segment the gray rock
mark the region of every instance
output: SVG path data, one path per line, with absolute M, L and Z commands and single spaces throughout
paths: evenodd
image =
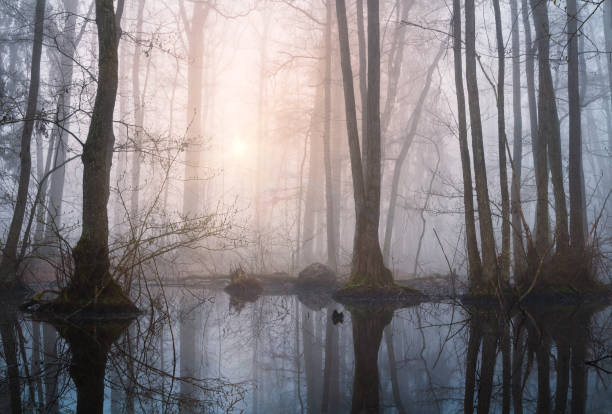
M 332 269 L 325 265 L 320 263 L 314 263 L 309 265 L 299 273 L 297 283 L 300 286 L 318 286 L 335 284 L 337 278 L 336 274 Z

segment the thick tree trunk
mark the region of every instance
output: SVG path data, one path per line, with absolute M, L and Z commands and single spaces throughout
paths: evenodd
M 512 159 L 511 210 L 513 261 L 515 280 L 519 278 L 524 271 L 525 260 L 526 260 L 522 236 L 523 234 L 523 226 L 521 216 L 521 188 L 523 148 L 522 135 L 521 83 L 520 52 L 520 39 L 518 23 L 513 25 L 511 34 L 512 40 L 512 74 L 513 96 L 513 150 Z M 510 0 L 511 12 L 511 18 L 513 22 L 518 22 L 518 0 Z
M 21 137 L 20 156 L 20 172 L 16 199 L 11 222 L 6 242 L 4 246 L 0 268 L 0 282 L 10 286 L 17 282 L 17 250 L 27 203 L 31 168 L 31 156 L 30 149 L 37 108 L 40 79 L 40 66 L 42 50 L 44 17 L 46 0 L 37 0 L 35 11 L 35 22 L 29 90 L 24 124 Z
M 568 61 L 568 89 L 569 111 L 569 180 L 570 214 L 570 226 L 571 246 L 575 253 L 580 253 L 584 249 L 585 239 L 585 233 L 583 215 L 584 196 L 582 182 L 583 171 L 582 158 L 582 141 L 579 78 L 578 43 L 577 20 L 577 9 L 576 0 L 567 0 Z
M 110 175 L 114 141 L 113 124 L 113 115 L 118 84 L 118 46 L 120 29 L 116 19 L 112 0 L 96 0 L 96 22 L 98 29 L 98 60 L 99 72 L 95 102 L 86 143 L 84 145 L 82 157 L 83 165 L 83 201 L 81 237 L 73 250 L 75 273 L 67 289 L 67 298 L 72 301 L 92 301 L 95 306 L 100 296 L 112 296 L 114 303 L 133 307 L 131 303 L 111 277 L 108 244 L 108 226 L 107 205 L 109 197 Z
M 453 18 L 452 22 L 453 38 L 454 72 L 457 101 L 458 115 L 458 125 L 459 145 L 461 157 L 464 197 L 464 215 L 466 230 L 466 240 L 468 256 L 469 276 L 470 285 L 477 285 L 481 283 L 482 275 L 482 266 L 477 243 L 475 224 L 473 192 L 469 149 L 467 138 L 467 131 L 466 108 L 463 81 L 461 27 L 461 5 L 460 0 L 453 0 Z
M 543 162 L 544 155 L 539 151 L 546 151 L 547 146 L 555 203 L 555 234 L 557 250 L 560 254 L 566 251 L 569 244 L 569 240 L 565 194 L 563 183 L 563 177 L 559 122 L 554 88 L 550 65 L 549 24 L 547 3 L 536 0 L 531 0 L 538 52 L 539 94 L 538 110 L 539 126 L 538 136 L 539 140 L 537 157 L 539 164 Z M 536 228 L 538 241 L 536 245 L 540 256 L 546 253 L 548 246 L 543 246 L 544 240 Z M 540 192 L 544 193 L 544 182 L 538 184 L 538 203 L 542 203 Z M 541 175 L 536 172 L 537 177 Z
M 500 268 L 502 280 L 509 281 L 510 256 L 510 201 L 508 189 L 508 179 L 506 157 L 506 152 L 507 140 L 505 122 L 505 91 L 504 87 L 505 79 L 505 50 L 500 9 L 499 0 L 493 0 L 493 4 L 495 19 L 497 45 L 498 61 L 497 98 L 498 124 L 498 145 L 500 176 L 500 188 L 502 203 L 502 247 Z
M 474 0 L 466 0 L 465 7 L 466 31 L 466 78 L 471 125 L 474 169 L 476 185 L 476 191 L 478 206 L 483 266 L 483 285 L 475 288 L 491 289 L 497 270 L 497 261 L 495 247 L 495 243 L 488 190 L 487 178 L 480 110 L 479 95 L 476 70 L 475 31 L 475 13 Z
M 384 329 L 392 320 L 393 313 L 389 310 L 365 311 L 357 309 L 351 313 L 353 332 L 353 337 L 355 364 L 351 413 L 375 413 L 380 411 L 380 402 L 379 391 L 380 383 L 378 365 L 378 354 Z
M 367 170 L 364 177 L 360 151 L 352 73 L 345 1 L 339 0 L 336 3 L 346 112 L 347 116 L 347 127 L 356 213 L 356 222 L 351 275 L 351 283 L 363 286 L 387 286 L 393 283 L 391 273 L 384 265 L 378 234 L 380 211 L 381 155 L 379 102 L 380 96 L 380 70 L 379 3 L 374 0 L 368 0 L 368 108 L 367 121 L 368 135 L 363 140 L 368 142 L 365 163 Z

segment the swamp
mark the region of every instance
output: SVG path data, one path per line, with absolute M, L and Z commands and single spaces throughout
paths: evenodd
M 0 413 L 302 413 L 612 413 L 612 0 L 0 0 Z

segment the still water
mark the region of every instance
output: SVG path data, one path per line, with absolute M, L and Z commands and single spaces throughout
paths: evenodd
M 568 412 L 612 413 L 612 307 L 548 307 L 508 310 L 468 307 L 457 302 L 425 303 L 402 309 L 347 309 L 322 297 L 299 298 L 294 295 L 264 296 L 252 303 L 232 303 L 224 291 L 205 289 L 150 289 L 141 302 L 143 316 L 131 321 L 72 323 L 34 319 L 13 309 L 3 309 L 0 316 L 2 347 L 0 390 L 0 412 L 35 413 L 103 412 L 108 413 L 186 413 L 215 412 L 276 413 L 362 412 L 409 413 L 457 413 L 470 406 L 479 412 Z

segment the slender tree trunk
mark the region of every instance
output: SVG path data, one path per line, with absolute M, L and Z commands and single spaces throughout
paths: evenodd
M 453 0 L 453 16 L 452 20 L 453 42 L 454 70 L 455 83 L 458 109 L 458 130 L 462 169 L 464 197 L 464 217 L 466 229 L 466 240 L 468 256 L 468 268 L 470 285 L 480 285 L 482 278 L 482 266 L 477 241 L 475 225 L 473 191 L 469 149 L 467 138 L 467 131 L 466 108 L 463 81 L 461 27 L 461 4 L 460 0 Z
M 522 236 L 523 237 L 521 213 L 521 188 L 523 147 L 522 136 L 521 82 L 520 53 L 520 39 L 518 23 L 514 23 L 512 27 L 512 74 L 513 96 L 513 143 L 511 197 L 511 214 L 513 249 L 513 260 L 515 280 L 517 280 L 524 271 L 525 258 L 525 253 Z M 518 22 L 518 5 L 518 0 L 510 0 L 511 12 L 511 18 L 513 22 Z
M 464 414 L 472 414 L 474 410 L 474 395 L 476 380 L 477 359 L 479 353 L 480 345 L 482 338 L 482 329 L 481 324 L 476 315 L 474 314 L 469 322 L 469 334 L 466 361 L 465 387 L 464 392 Z
M 1 261 L 0 282 L 8 287 L 17 283 L 17 250 L 27 202 L 31 169 L 31 156 L 30 149 L 37 108 L 40 82 L 40 66 L 42 50 L 44 17 L 46 0 L 36 0 L 34 36 L 28 97 L 24 124 L 21 137 L 20 150 L 20 172 L 16 199 L 11 222 Z
M 143 102 L 141 94 L 140 79 L 140 62 L 143 22 L 143 16 L 145 4 L 145 0 L 139 0 L 137 7 L 136 30 L 134 45 L 134 50 L 132 66 L 132 93 L 134 113 L 134 151 L 132 155 L 131 194 L 130 211 L 130 215 L 133 221 L 138 214 L 139 208 L 140 182 L 142 155 L 143 130 L 144 114 Z
M 475 31 L 475 13 L 474 0 L 466 0 L 465 7 L 466 31 L 466 78 L 471 125 L 474 169 L 476 185 L 476 193 L 478 205 L 483 266 L 483 285 L 477 288 L 491 289 L 497 270 L 497 262 L 495 248 L 495 243 L 488 190 L 487 178 L 479 100 L 479 94 L 476 70 Z
M 320 184 L 323 180 L 323 174 L 322 161 L 323 155 L 322 140 L 316 139 L 320 125 L 319 120 L 322 115 L 322 108 L 324 88 L 319 85 L 316 90 L 311 117 L 310 128 L 310 138 L 308 180 L 306 191 L 303 220 L 303 226 L 302 261 L 301 266 L 311 264 L 315 259 L 314 247 L 316 235 L 316 219 L 317 213 L 321 206 L 323 196 Z
M 204 25 L 209 9 L 202 3 L 194 3 L 192 18 L 187 31 L 189 53 L 188 74 L 187 119 L 188 127 L 184 177 L 183 210 L 183 215 L 197 216 L 200 212 L 200 193 L 201 185 L 199 181 L 201 172 L 201 154 L 203 143 L 201 119 L 202 101 L 203 52 L 204 44 Z
M 387 266 L 391 266 L 391 245 L 393 229 L 397 204 L 397 199 L 399 195 L 399 185 L 403 166 L 409 150 L 414 140 L 423 110 L 425 102 L 430 90 L 434 71 L 437 67 L 439 60 L 444 52 L 446 47 L 441 47 L 429 68 L 427 72 L 423 88 L 417 100 L 414 111 L 411 115 L 408 124 L 407 132 L 402 142 L 400 152 L 394 164 L 389 205 L 389 209 L 387 213 L 383 247 L 383 255 Z
M 509 282 L 510 254 L 510 201 L 508 189 L 508 179 L 506 157 L 506 151 L 507 141 L 505 121 L 505 91 L 504 87 L 505 79 L 505 50 L 500 9 L 499 0 L 493 0 L 493 4 L 495 19 L 497 45 L 498 61 L 497 100 L 498 122 L 498 145 L 500 176 L 500 187 L 502 203 L 502 247 L 500 268 L 502 280 Z
M 539 97 L 538 107 L 539 129 L 538 133 L 539 141 L 547 141 L 538 143 L 538 162 L 542 162 L 544 156 L 539 150 L 546 151 L 543 147 L 547 146 L 555 204 L 555 234 L 557 251 L 561 253 L 565 251 L 569 245 L 569 240 L 565 194 L 563 183 L 562 158 L 561 149 L 559 122 L 555 94 L 550 65 L 549 24 L 547 3 L 539 0 L 530 0 L 532 5 L 534 24 L 536 31 L 536 40 L 538 47 Z M 548 250 L 548 246 L 543 245 L 544 241 L 536 228 L 537 237 L 540 243 L 536 242 L 539 256 L 543 255 Z M 538 195 L 538 204 L 545 201 Z M 544 192 L 544 188 L 539 188 L 538 192 Z
M 603 24 L 605 43 L 608 76 L 609 100 L 610 106 L 612 109 L 612 3 L 608 1 L 603 1 Z M 612 147 L 612 131 L 608 131 L 608 144 L 611 149 Z
M 535 173 L 536 189 L 535 245 L 530 244 L 533 241 L 527 238 L 527 261 L 530 266 L 534 266 L 537 261 L 537 246 L 548 246 L 549 238 L 548 189 L 548 171 L 545 153 L 541 162 L 538 157 L 539 145 L 543 144 L 543 151 L 546 152 L 545 145 L 545 141 L 538 140 L 538 119 L 535 84 L 535 46 L 531 34 L 531 22 L 530 20 L 531 10 L 528 4 L 528 0 L 521 0 L 522 17 L 525 34 L 526 56 L 526 68 L 525 66 L 529 112 L 532 156 Z M 519 283 L 524 284 L 528 283 L 528 280 L 520 280 Z
M 326 8 L 325 47 L 325 75 L 324 83 L 325 87 L 324 98 L 324 121 L 323 142 L 324 154 L 325 176 L 326 215 L 327 245 L 327 257 L 328 265 L 335 271 L 337 271 L 338 248 L 335 230 L 335 213 L 334 196 L 332 164 L 330 147 L 332 100 L 331 82 L 332 54 L 331 34 L 332 30 L 332 4 L 328 0 Z
M 332 319 L 333 306 L 328 306 L 326 312 L 325 352 L 323 383 L 323 389 L 321 411 L 323 413 L 334 413 L 338 412 L 338 400 L 337 402 L 338 392 L 338 331 L 334 325 Z
M 583 215 L 584 196 L 582 182 L 583 171 L 582 158 L 582 140 L 579 77 L 578 43 L 577 20 L 577 9 L 576 0 L 567 0 L 568 61 L 568 87 L 569 109 L 569 176 L 570 210 L 570 232 L 572 249 L 579 254 L 584 249 L 585 239 L 585 233 Z
M 367 150 L 366 146 L 367 142 L 366 138 L 368 129 L 367 124 L 368 103 L 367 82 L 367 43 L 364 24 L 364 17 L 363 0 L 357 0 L 357 27 L 358 41 L 359 63 L 359 84 L 362 114 L 361 133 L 362 140 L 361 143 L 361 151 L 362 165 L 364 169 L 364 175 L 366 166 L 365 162 Z

